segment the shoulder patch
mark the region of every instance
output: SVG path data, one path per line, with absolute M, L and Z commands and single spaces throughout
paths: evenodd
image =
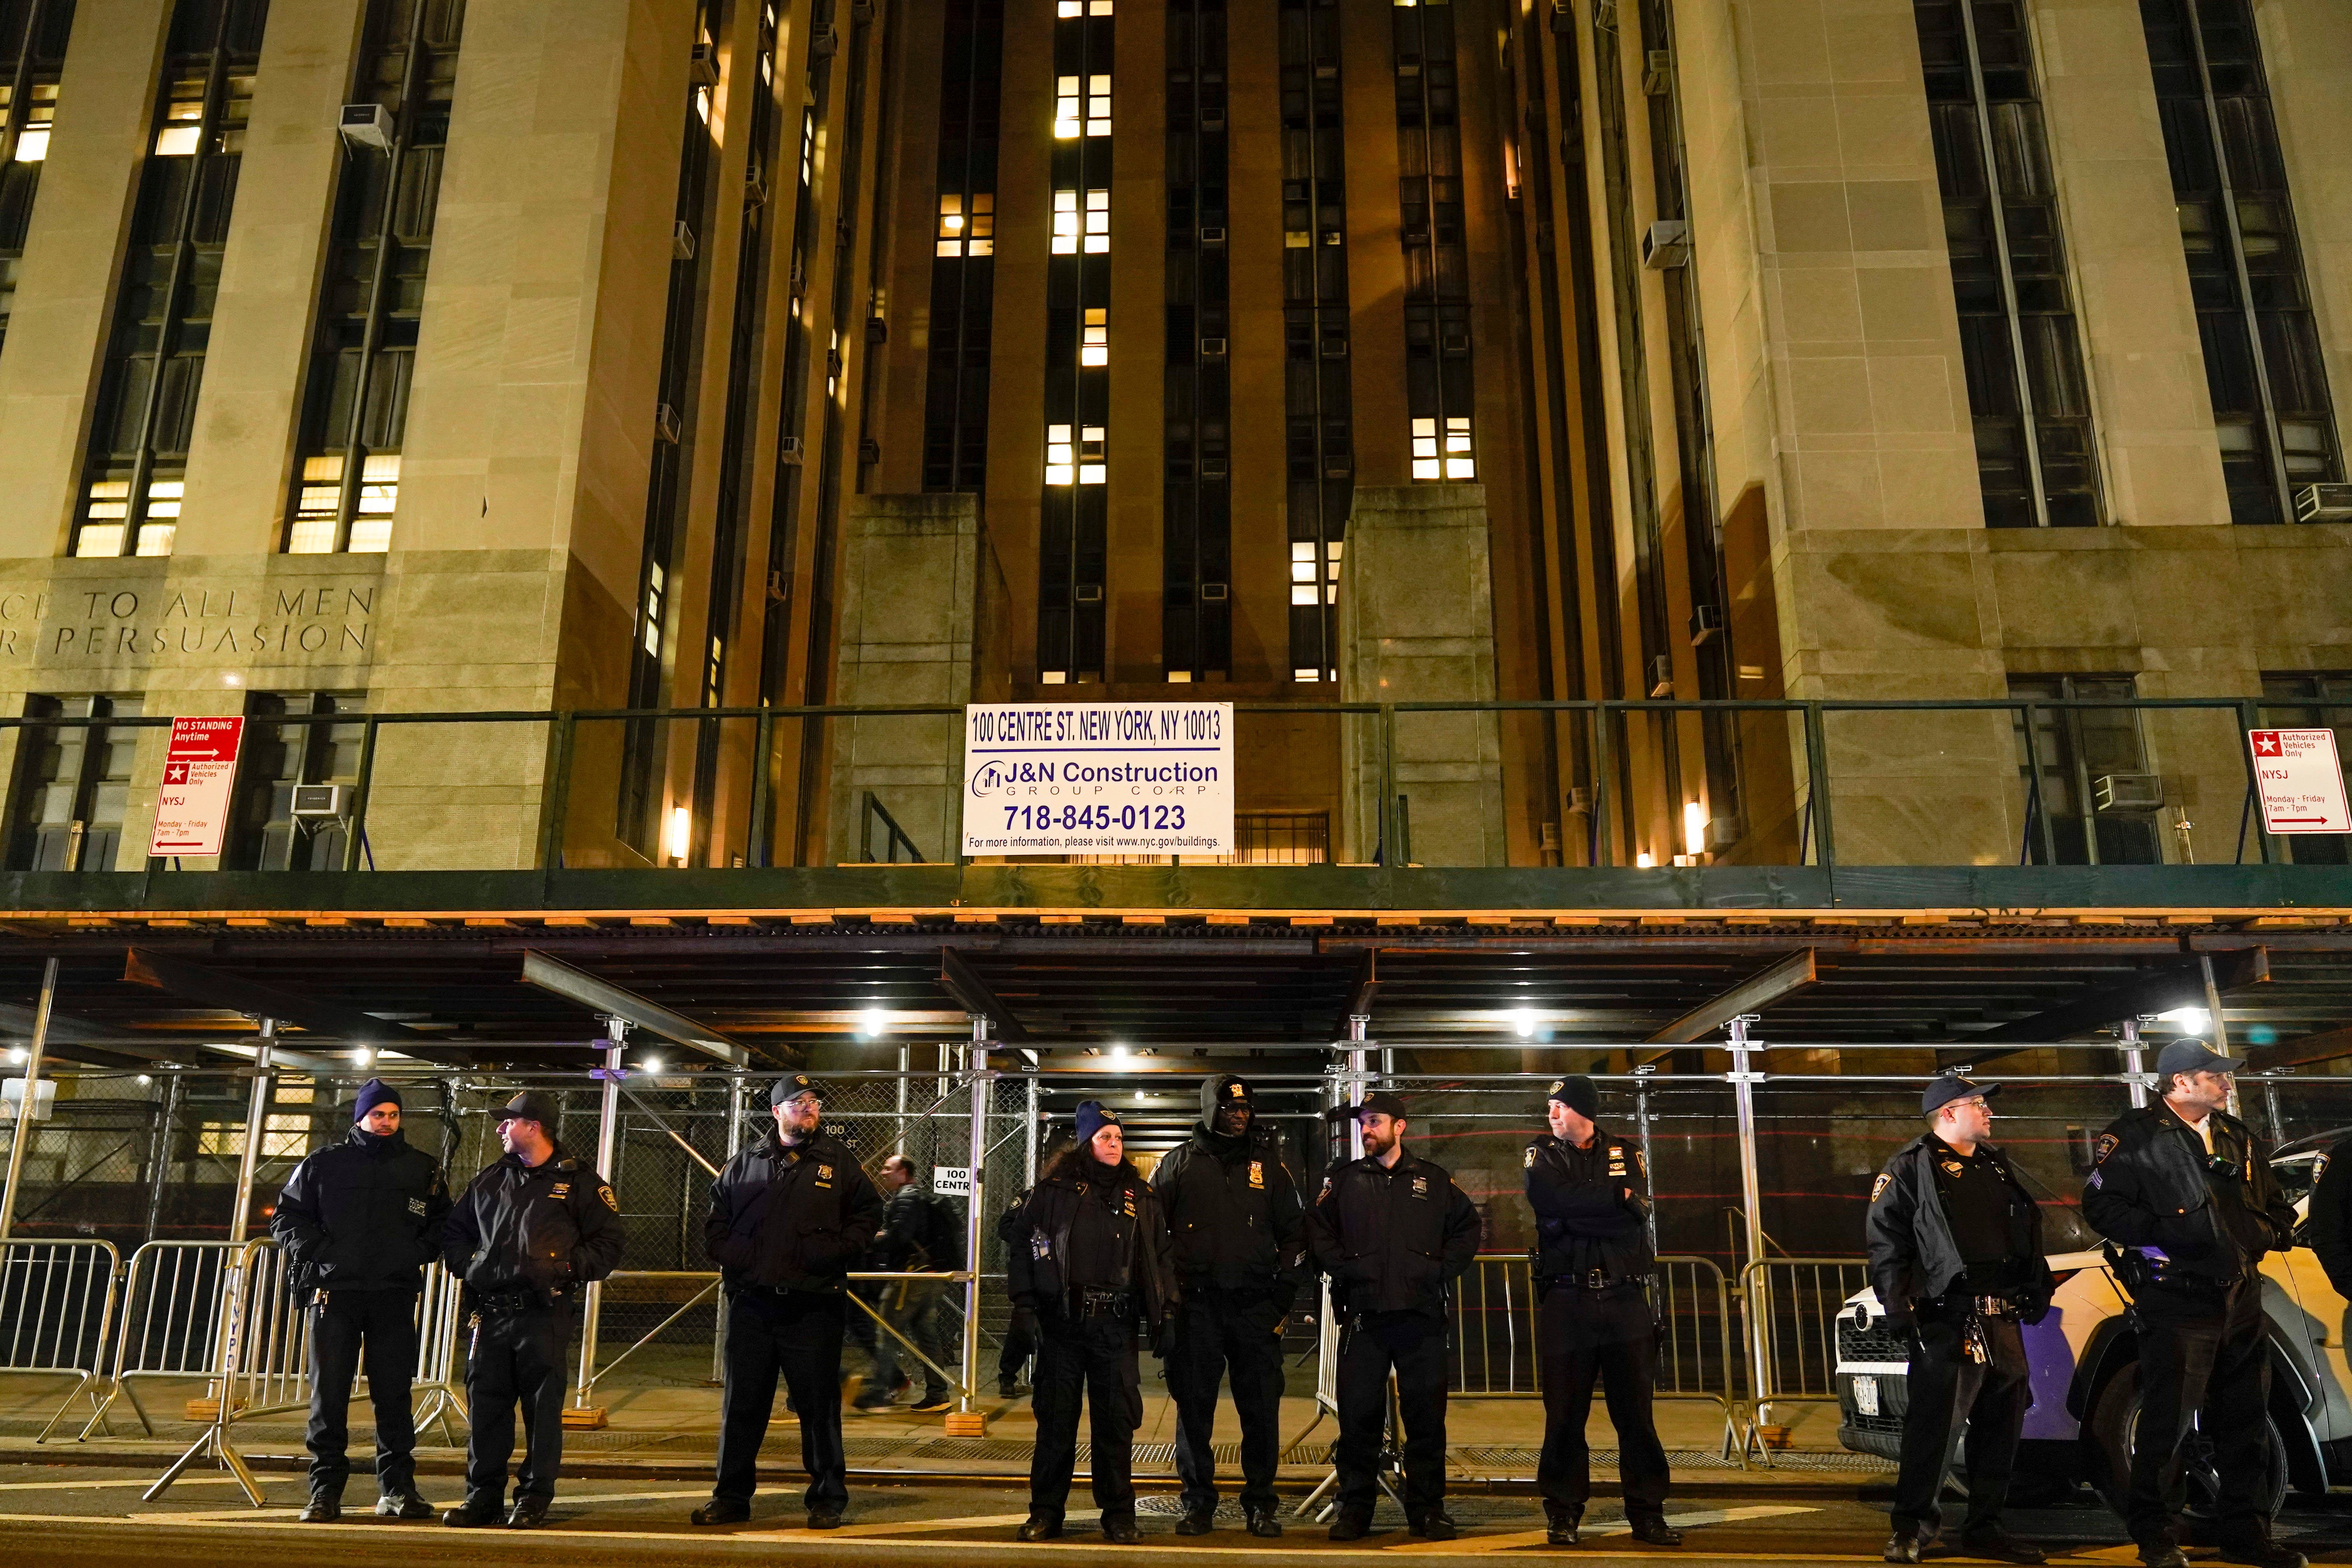
M 2117 1135 L 2111 1133 L 2103 1133 L 2095 1140 L 2094 1147 L 2094 1165 L 2101 1164 L 2114 1152 L 2120 1141 Z
M 599 1183 L 598 1187 L 598 1194 L 610 1210 L 615 1213 L 620 1212 L 616 1196 L 612 1187 L 608 1184 Z
M 2328 1153 L 2323 1152 L 2315 1156 L 2313 1165 L 2313 1180 L 2315 1184 L 2324 1175 L 2328 1167 L 2331 1157 Z
M 1892 1177 L 1890 1173 L 1883 1173 L 1876 1177 L 1872 1188 L 1869 1202 L 1876 1203 L 1891 1184 Z
M 1532 1168 L 1538 1159 L 1538 1150 L 1536 1145 L 1530 1143 L 1526 1150 L 1523 1163 L 1523 1168 Z

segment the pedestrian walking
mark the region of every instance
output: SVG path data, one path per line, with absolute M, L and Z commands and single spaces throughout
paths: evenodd
M 1029 1516 L 1017 1533 L 1026 1542 L 1062 1535 L 1082 1401 L 1089 1415 L 1093 1497 L 1101 1510 L 1101 1531 L 1113 1544 L 1138 1542 L 1131 1439 L 1142 1414 L 1137 1338 L 1139 1328 L 1151 1334 L 1160 1354 L 1176 1302 L 1169 1233 L 1153 1190 L 1124 1155 L 1124 1128 L 1116 1111 L 1089 1100 L 1076 1106 L 1075 1141 L 1055 1156 L 1019 1211 L 1007 1259 L 1009 1294 L 1035 1315 L 1039 1343 L 1032 1395 L 1036 1428 L 1030 1482 Z
M 450 1526 L 533 1528 L 542 1523 L 555 1489 L 562 1450 L 562 1412 L 577 1291 L 616 1268 L 625 1245 L 616 1196 L 599 1173 L 562 1151 L 554 1139 L 560 1114 L 546 1096 L 524 1090 L 499 1111 L 498 1132 L 506 1154 L 478 1175 L 453 1208 L 444 1237 L 446 1266 L 464 1281 L 472 1330 L 466 1376 L 469 1424 L 466 1498 L 443 1521 Z M 510 1512 L 503 1507 L 518 1404 L 521 1411 L 524 1447 Z
M 1161 1159 L 1150 1178 L 1171 1232 L 1180 1300 L 1165 1374 L 1176 1408 L 1175 1457 L 1182 1488 L 1178 1535 L 1200 1535 L 1212 1530 L 1218 1500 L 1213 1436 L 1220 1383 L 1229 1376 L 1241 1431 L 1242 1503 L 1248 1533 L 1268 1539 L 1282 1534 L 1274 1484 L 1279 1456 L 1279 1406 L 1285 1382 L 1281 1334 L 1305 1274 L 1304 1207 L 1273 1129 L 1257 1124 L 1250 1085 L 1239 1076 L 1217 1073 L 1202 1085 L 1202 1119 L 1186 1141 Z
M 1599 1092 L 1590 1078 L 1579 1075 L 1554 1080 L 1546 1104 L 1549 1130 L 1530 1141 L 1524 1160 L 1526 1196 L 1536 1219 L 1535 1287 L 1539 1298 L 1538 1341 L 1546 1424 L 1538 1477 L 1550 1544 L 1575 1544 L 1590 1493 L 1590 1456 L 1585 1436 L 1595 1384 L 1601 1384 L 1620 1451 L 1618 1464 L 1626 1520 L 1635 1539 L 1655 1545 L 1678 1545 L 1683 1536 L 1663 1516 L 1671 1474 L 1654 1418 L 1654 1362 L 1657 1340 L 1648 1289 L 1656 1265 L 1648 1228 L 1647 1175 L 1640 1145 L 1598 1125 Z
M 2099 1136 L 2083 1201 L 2084 1218 L 2109 1241 L 2116 1271 L 2133 1298 L 2140 1404 L 2131 1461 L 2126 1522 L 2147 1568 L 2184 1568 L 2186 1479 L 2179 1449 L 2193 1422 L 2210 1442 L 2218 1482 L 2217 1531 L 2222 1561 L 2264 1568 L 2304 1568 L 2305 1555 L 2273 1540 L 2268 1408 L 2270 1365 L 2258 1265 L 2264 1255 L 2289 1247 L 2295 1218 L 2268 1163 L 2269 1152 L 2226 1107 L 2241 1061 L 2213 1054 L 2201 1040 L 2184 1037 L 2163 1047 L 2156 1065 L 2161 1100 L 2118 1116 Z
M 1405 1152 L 1406 1107 L 1397 1096 L 1380 1090 L 1354 1108 L 1364 1153 L 1329 1166 L 1307 1218 L 1308 1252 L 1316 1269 L 1328 1279 L 1340 1331 L 1337 1395 L 1339 1433 L 1334 1450 L 1339 1498 L 1331 1540 L 1354 1541 L 1369 1532 L 1378 1494 L 1378 1474 L 1390 1374 L 1394 1373 L 1402 1432 L 1404 1502 L 1410 1531 L 1433 1540 L 1453 1539 L 1456 1524 L 1444 1510 L 1447 1363 L 1445 1340 L 1449 1289 L 1476 1257 L 1481 1227 L 1477 1211 L 1443 1167 Z
M 1889 1537 L 1882 1553 L 1887 1563 L 1917 1563 L 1940 1532 L 1940 1492 L 1964 1425 L 1968 1500 L 1960 1546 L 1970 1554 L 2030 1565 L 2046 1561 L 2042 1547 L 2008 1532 L 2001 1521 L 2032 1394 L 2021 1325 L 2042 1321 L 2055 1283 L 2043 1258 L 2042 1214 L 1991 1136 L 1990 1100 L 2000 1089 L 1948 1074 L 1927 1084 L 1920 1104 L 1929 1128 L 1891 1157 L 1874 1182 L 1865 1220 L 1871 1276 L 1888 1331 L 1908 1333 L 1907 1398 Z
M 770 1090 L 773 1130 L 733 1156 L 712 1184 L 705 1235 L 707 1253 L 719 1265 L 729 1301 L 720 1429 L 713 1494 L 689 1516 L 695 1525 L 722 1525 L 749 1520 L 759 1453 L 766 1435 L 781 1375 L 799 1421 L 807 1528 L 824 1531 L 840 1526 L 847 1502 L 841 1392 L 846 1275 L 873 1245 L 885 1214 L 882 1198 L 848 1148 L 822 1131 L 823 1088 L 803 1073 L 779 1079 Z
M 879 1281 L 883 1316 L 890 1331 L 877 1332 L 869 1383 L 852 1407 L 865 1413 L 895 1408 L 895 1390 L 903 1377 L 899 1363 L 911 1346 L 923 1379 L 923 1393 L 909 1408 L 918 1413 L 944 1411 L 953 1401 L 943 1370 L 950 1359 L 942 1312 L 947 1288 L 943 1281 L 902 1279 Z M 901 1152 L 884 1160 L 878 1180 L 886 1196 L 884 1223 L 872 1257 L 877 1272 L 953 1272 L 962 1268 L 961 1222 L 944 1200 L 922 1188 L 911 1162 Z
M 418 1354 L 417 1301 L 423 1288 L 423 1267 L 441 1257 L 443 1230 L 452 1205 L 439 1161 L 407 1143 L 401 1129 L 403 1103 L 395 1088 L 373 1078 L 358 1091 L 352 1130 L 342 1140 L 307 1155 L 285 1184 L 272 1215 L 271 1231 L 284 1250 L 297 1299 L 310 1294 L 310 1403 L 305 1441 L 311 1458 L 309 1500 L 299 1517 L 304 1523 L 337 1521 L 351 1466 L 347 1455 L 349 1407 L 354 1379 L 364 1357 L 375 1427 L 376 1514 L 392 1519 L 427 1520 L 434 1511 L 415 1488 L 412 1389 Z

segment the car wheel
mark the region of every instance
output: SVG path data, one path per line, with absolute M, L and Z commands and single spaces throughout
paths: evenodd
M 2135 1364 L 2123 1367 L 2108 1383 L 2096 1400 L 2088 1433 L 2090 1480 L 2101 1498 L 2117 1516 L 2126 1518 L 2132 1452 L 2141 1408 L 2138 1368 Z M 2182 1447 L 2187 1483 L 2187 1510 L 2191 1515 L 2213 1517 L 2220 1489 L 2209 1436 L 2193 1428 Z M 2268 1494 L 2267 1511 L 2274 1517 L 2285 1498 L 2289 1483 L 2287 1448 L 2273 1419 L 2266 1415 L 2267 1458 L 2264 1481 Z

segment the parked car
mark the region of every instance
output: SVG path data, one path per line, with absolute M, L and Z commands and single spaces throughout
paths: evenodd
M 2068 1248 L 2047 1258 L 2059 1284 L 2049 1316 L 2022 1331 L 2033 1395 L 2017 1472 L 2022 1502 L 2088 1483 L 2119 1513 L 2127 1483 L 2129 1444 L 2140 1407 L 2137 1341 L 2126 1313 L 2129 1304 L 2078 1209 L 2050 1203 L 2048 1192 L 2036 1189 L 2045 1206 L 2045 1232 Z M 2331 1479 L 2352 1483 L 2352 1365 L 2347 1365 L 2347 1302 L 2334 1290 L 2302 1231 L 2317 1158 L 2348 1130 L 2297 1140 L 2273 1155 L 2273 1167 L 2295 1207 L 2298 1227 L 2292 1250 L 2264 1259 L 2262 1288 L 2271 1358 L 2270 1439 L 2274 1504 L 2290 1486 L 2309 1495 L 2324 1494 Z M 1866 1289 L 1847 1299 L 1838 1319 L 1836 1377 L 1843 1445 L 1855 1451 L 1896 1458 L 1906 1409 L 1906 1339 L 1885 1329 L 1874 1289 Z M 2210 1501 L 2215 1479 L 2204 1445 L 2191 1436 L 2189 1470 L 2193 1508 Z

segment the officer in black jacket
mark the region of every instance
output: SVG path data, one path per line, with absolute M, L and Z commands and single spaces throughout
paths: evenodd
M 2219 1531 L 2223 1561 L 2268 1568 L 2303 1568 L 2304 1555 L 2271 1540 L 2267 1404 L 2271 1379 L 2258 1265 L 2264 1254 L 2290 1247 L 2294 1216 L 2268 1164 L 2269 1152 L 2225 1107 L 2240 1062 L 2210 1052 L 2200 1039 L 2179 1039 L 2164 1047 L 2156 1065 L 2162 1101 L 2125 1112 L 2100 1134 L 2083 1200 L 2084 1218 L 2107 1239 L 2117 1273 L 2132 1295 L 2137 1323 L 2140 1399 L 2126 1521 L 2148 1568 L 2185 1568 L 2180 1523 L 2186 1484 L 2179 1450 L 2192 1420 L 2210 1438 L 2219 1479 Z
M 1599 1092 L 1590 1078 L 1579 1075 L 1553 1081 L 1547 1104 L 1550 1131 L 1531 1140 L 1524 1160 L 1526 1196 L 1538 1222 L 1533 1273 L 1541 1305 L 1538 1334 L 1546 1428 L 1538 1477 L 1551 1544 L 1575 1544 L 1591 1487 L 1586 1430 L 1595 1381 L 1603 1384 L 1608 1412 L 1618 1437 L 1620 1475 L 1626 1518 L 1634 1538 L 1654 1545 L 1677 1545 L 1683 1538 L 1663 1517 L 1671 1472 L 1653 1419 L 1653 1384 L 1655 1331 L 1647 1289 L 1656 1265 L 1647 1229 L 1646 1173 L 1639 1145 L 1598 1126 Z
M 625 1240 L 615 1196 L 600 1173 L 562 1151 L 553 1139 L 560 1113 L 545 1095 L 520 1092 L 499 1113 L 498 1131 L 507 1154 L 480 1173 L 456 1204 L 444 1234 L 445 1265 L 465 1283 L 473 1330 L 466 1373 L 469 1426 L 466 1500 L 444 1516 L 450 1526 L 533 1528 L 544 1521 L 562 1456 L 562 1415 L 575 1292 L 617 1268 Z M 502 1510 L 517 1404 L 521 1405 L 525 1449 L 510 1513 Z
M 1076 1107 L 1075 1142 L 1058 1153 L 1022 1205 L 1007 1258 L 1008 1294 L 1036 1315 L 1040 1341 L 1032 1402 L 1037 1427 L 1030 1481 L 1030 1515 L 1018 1532 L 1024 1542 L 1060 1536 L 1076 1459 L 1076 1431 L 1082 1399 L 1090 1415 L 1092 1487 L 1106 1539 L 1120 1545 L 1139 1542 L 1132 1476 L 1131 1436 L 1142 1418 L 1136 1339 L 1139 1323 L 1152 1334 L 1160 1352 L 1176 1304 L 1169 1231 L 1151 1187 L 1124 1155 L 1123 1127 L 1116 1111 L 1089 1100 Z
M 451 1203 L 438 1162 L 407 1144 L 400 1130 L 402 1101 L 394 1088 L 373 1078 L 360 1089 L 350 1135 L 305 1157 L 284 1185 L 270 1226 L 288 1257 L 297 1291 L 317 1290 L 310 1338 L 311 1393 L 306 1445 L 312 1457 L 310 1501 L 299 1517 L 305 1523 L 336 1521 L 348 1474 L 348 1408 L 355 1374 L 364 1351 L 376 1431 L 377 1514 L 386 1518 L 429 1519 L 434 1511 L 415 1488 L 412 1385 L 418 1352 L 416 1309 L 424 1265 L 437 1259 Z
M 1333 1452 L 1339 1484 L 1338 1513 L 1329 1533 L 1333 1541 L 1359 1540 L 1369 1531 L 1378 1492 L 1378 1471 L 1390 1373 L 1394 1371 L 1403 1432 L 1402 1458 L 1408 1525 L 1413 1534 L 1442 1541 L 1455 1536 L 1454 1521 L 1444 1510 L 1445 1442 L 1447 1298 L 1450 1286 L 1475 1260 L 1482 1227 L 1477 1211 L 1443 1167 L 1403 1152 L 1407 1108 L 1398 1097 L 1380 1090 L 1355 1106 L 1364 1154 L 1329 1166 L 1307 1218 L 1308 1253 L 1315 1268 L 1331 1281 L 1333 1310 L 1342 1330 L 1336 1386 L 1339 1434 Z
M 884 1202 L 850 1150 L 821 1130 L 823 1089 L 803 1074 L 779 1079 L 769 1093 L 776 1131 L 736 1154 L 712 1184 L 705 1242 L 708 1255 L 720 1266 L 730 1305 L 714 1495 L 689 1516 L 699 1526 L 748 1521 L 757 1466 L 781 1373 L 800 1421 L 802 1464 L 811 1479 L 803 1498 L 809 1529 L 832 1529 L 841 1524 L 847 1497 L 840 1404 L 846 1274 L 863 1259 L 884 1222 Z
M 2347 1137 L 2315 1157 L 2305 1229 L 2312 1247 L 2336 1292 L 2352 1301 L 2352 1137 Z
M 1905 1424 L 1885 1561 L 1916 1563 L 1938 1532 L 1940 1493 L 1959 1426 L 1966 1423 L 1968 1510 L 1961 1540 L 1966 1552 L 2021 1563 L 2042 1563 L 2044 1550 L 2005 1531 L 2000 1521 L 2032 1395 L 2021 1324 L 2039 1322 L 2047 1312 L 2054 1282 L 2042 1255 L 2041 1212 L 1990 1136 L 1989 1100 L 2000 1089 L 1949 1074 L 1927 1084 L 1921 1100 L 1930 1130 L 1895 1153 L 1874 1184 L 1866 1221 L 1871 1275 L 1889 1331 L 1910 1332 Z
M 1202 1120 L 1186 1142 L 1162 1158 L 1151 1177 L 1172 1234 L 1181 1300 L 1165 1371 L 1177 1412 L 1175 1452 L 1182 1487 L 1179 1535 L 1199 1535 L 1211 1531 L 1218 1499 L 1212 1439 L 1219 1384 L 1228 1369 L 1242 1434 L 1243 1507 L 1249 1533 L 1270 1538 L 1281 1535 L 1274 1483 L 1279 1452 L 1278 1416 L 1285 1380 L 1280 1334 L 1304 1273 L 1303 1206 L 1273 1129 L 1255 1125 L 1250 1085 L 1238 1076 L 1219 1073 L 1202 1082 Z

